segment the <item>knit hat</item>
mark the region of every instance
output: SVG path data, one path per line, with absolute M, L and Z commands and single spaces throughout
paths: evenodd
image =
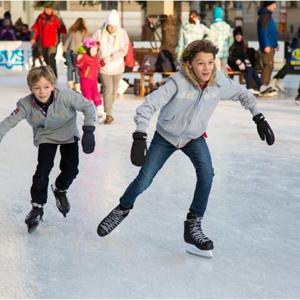
M 274 3 L 276 3 L 276 1 L 263 1 L 262 3 L 263 7 L 267 8 L 268 6 Z
M 100 42 L 93 38 L 85 38 L 83 42 L 83 46 L 88 49 L 94 46 L 98 46 L 98 47 L 100 46 Z
M 242 35 L 243 37 L 243 31 L 241 26 L 236 27 L 233 31 L 233 35 L 235 36 L 238 35 Z
M 114 9 L 110 12 L 110 13 L 107 18 L 106 25 L 116 26 L 120 26 L 120 20 L 118 12 Z
M 214 22 L 219 22 L 223 20 L 224 11 L 223 10 L 221 7 L 214 7 L 213 12 L 213 18 Z

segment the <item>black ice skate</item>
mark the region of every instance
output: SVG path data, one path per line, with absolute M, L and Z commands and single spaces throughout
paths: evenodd
M 56 205 L 58 209 L 63 215 L 65 218 L 66 216 L 70 209 L 70 205 L 67 198 L 66 193 L 67 193 L 66 189 L 65 191 L 58 190 L 54 185 L 51 185 L 51 188 L 53 192 L 56 199 Z
M 43 214 L 43 206 L 42 206 L 34 204 L 33 205 L 32 209 L 26 217 L 25 220 L 25 222 L 28 228 L 28 233 L 30 233 L 34 231 L 42 220 Z
M 108 234 L 118 226 L 128 215 L 132 207 L 128 209 L 124 209 L 119 205 L 111 211 L 100 223 L 97 229 L 97 231 L 98 235 L 102 237 L 107 235 Z
M 213 247 L 214 249 L 213 242 L 207 237 L 206 237 L 202 230 L 201 225 L 201 223 L 202 217 L 193 216 L 190 212 L 189 214 L 188 212 L 187 219 L 184 223 L 184 239 L 187 244 L 186 251 L 191 254 L 202 256 L 209 258 L 213 257 L 212 253 Z

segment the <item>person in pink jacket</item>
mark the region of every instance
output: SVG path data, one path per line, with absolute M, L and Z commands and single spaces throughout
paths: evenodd
M 93 101 L 97 111 L 98 121 L 100 124 L 105 120 L 106 116 L 104 112 L 103 105 L 103 101 L 98 90 L 98 75 L 100 68 L 104 66 L 105 64 L 97 55 L 99 48 L 100 42 L 92 38 L 86 38 L 83 43 L 83 46 L 79 50 L 80 53 L 77 58 L 76 64 L 78 68 L 80 80 L 80 86 L 83 96 L 89 100 Z

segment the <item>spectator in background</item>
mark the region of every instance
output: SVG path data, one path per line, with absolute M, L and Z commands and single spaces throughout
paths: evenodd
M 8 19 L 12 21 L 11 16 L 11 15 L 10 11 L 6 11 L 3 15 L 3 17 L 4 18 L 0 19 L 0 29 L 3 25 L 3 23 L 5 19 Z
M 6 17 L 3 21 L 3 24 L 1 28 L 0 29 L 0 40 L 5 41 L 13 41 L 17 39 L 16 36 L 16 32 L 15 28 L 12 23 L 11 19 L 7 18 Z
M 64 56 L 66 60 L 67 66 L 67 76 L 68 84 L 69 88 L 73 89 L 77 92 L 80 92 L 80 86 L 78 72 L 78 68 L 76 64 L 77 54 L 77 49 L 81 46 L 84 39 L 88 35 L 88 31 L 85 20 L 82 18 L 78 18 L 69 29 L 67 37 L 64 44 Z
M 54 12 L 53 8 L 51 3 L 47 3 L 44 7 L 44 11 L 38 16 L 34 24 L 32 25 L 33 37 L 30 43 L 35 44 L 39 36 L 43 52 L 43 56 L 45 61 L 47 65 L 50 65 L 54 72 L 57 77 L 57 72 L 56 61 L 55 57 L 57 52 L 57 47 L 59 40 L 60 35 L 63 35 L 62 39 L 64 39 L 64 35 L 66 34 L 66 29 L 63 23 Z
M 177 54 L 177 61 L 179 62 L 184 49 L 188 46 L 187 45 L 196 40 L 206 38 L 204 37 L 209 37 L 210 33 L 210 29 L 208 28 L 204 25 L 200 23 L 200 20 L 198 12 L 194 10 L 190 10 L 189 17 L 188 22 L 187 22 L 182 25 L 180 29 L 179 35 L 176 52 Z
M 274 59 L 275 51 L 278 50 L 278 35 L 277 31 L 276 24 L 272 17 L 272 13 L 276 10 L 276 1 L 263 1 L 262 6 L 259 10 L 258 13 L 257 28 L 258 38 L 260 50 L 262 54 L 263 65 L 262 76 L 262 84 L 267 87 L 270 83 L 271 75 L 273 70 L 274 64 Z
M 129 42 L 129 38 L 127 33 L 120 25 L 120 20 L 118 12 L 116 10 L 112 10 L 109 14 L 102 28 L 98 29 L 93 35 L 93 38 L 99 41 L 101 46 L 99 52 L 100 58 L 104 61 L 105 65 L 104 67 L 100 69 L 100 79 L 103 90 L 104 104 L 104 110 L 106 114 L 105 124 L 111 124 L 113 120 L 112 112 L 113 104 L 117 96 L 117 92 L 119 87 L 119 84 L 125 69 L 125 65 L 124 58 L 128 52 Z
M 289 52 L 286 63 L 284 65 L 276 74 L 271 81 L 271 85 L 277 89 L 281 91 L 284 91 L 283 83 L 283 79 L 289 72 L 291 67 L 290 65 L 290 61 L 292 54 L 291 52 L 295 50 L 296 49 L 300 49 L 300 27 L 299 27 L 297 32 L 295 36 L 294 36 L 289 44 Z
M 246 41 L 244 40 L 242 28 L 240 27 L 236 27 L 233 32 L 234 39 L 234 43 L 232 45 L 229 49 L 228 65 L 234 70 L 242 72 L 246 81 L 246 87 L 251 90 L 253 94 L 258 95 L 261 93 L 265 95 L 268 93 L 270 97 L 272 92 L 272 87 L 262 90 L 261 88 L 262 84 L 261 85 L 261 80 L 258 75 L 256 70 L 252 64 L 249 57 L 248 52 L 248 46 Z M 256 85 L 256 89 L 252 89 L 252 82 L 254 81 Z
M 23 41 L 30 41 L 31 35 L 31 31 L 30 33 L 29 26 L 27 24 L 23 24 L 21 27 L 20 31 L 18 32 L 17 33 L 17 39 Z
M 229 48 L 233 42 L 233 37 L 232 30 L 229 24 L 223 20 L 224 14 L 224 10 L 220 7 L 214 7 L 213 12 L 213 22 L 210 27 L 211 32 L 211 36 L 210 40 L 218 47 L 219 51 L 216 57 L 216 65 L 217 69 L 222 71 L 227 74 L 227 62 L 229 54 Z

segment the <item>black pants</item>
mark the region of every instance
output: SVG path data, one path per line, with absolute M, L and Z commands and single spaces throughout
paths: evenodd
M 274 77 L 276 79 L 282 79 L 289 73 L 290 69 L 290 68 L 286 63 L 278 72 Z
M 48 191 L 49 175 L 53 167 L 56 153 L 57 149 L 59 145 L 46 143 L 39 145 L 38 154 L 38 164 L 35 173 L 33 177 L 33 181 L 31 189 L 31 196 L 32 198 L 31 203 L 35 203 L 43 205 L 47 202 L 47 195 Z M 73 143 L 60 145 L 60 151 L 61 155 L 60 166 L 61 173 L 59 175 L 56 179 L 55 184 L 56 188 L 60 190 L 67 190 L 77 175 L 78 171 L 79 157 L 78 142 Z
M 57 72 L 56 59 L 57 47 L 55 46 L 53 46 L 48 48 L 43 48 L 43 55 L 45 63 L 50 66 L 53 70 L 57 78 Z

